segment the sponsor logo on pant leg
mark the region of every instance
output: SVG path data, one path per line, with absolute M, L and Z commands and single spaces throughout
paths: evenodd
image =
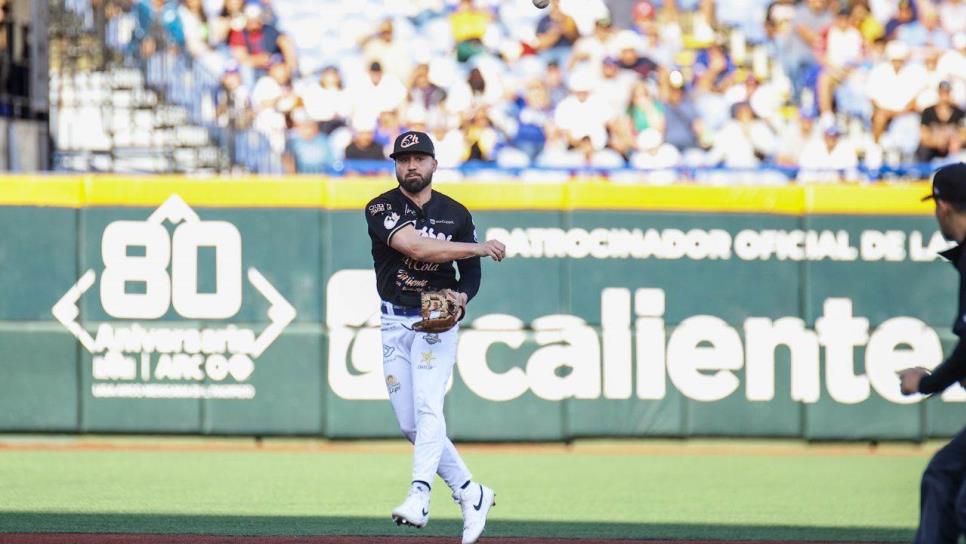
M 422 369 L 433 369 L 434 355 L 432 351 L 428 351 L 426 352 L 422 352 L 421 356 L 421 360 L 417 367 L 417 368 Z

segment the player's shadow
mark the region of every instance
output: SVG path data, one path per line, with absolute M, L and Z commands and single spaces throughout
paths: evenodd
M 17 512 L 0 512 L 0 543 L 6 542 L 1 533 L 128 533 L 260 536 L 356 535 L 361 536 L 453 536 L 461 533 L 461 521 L 454 519 L 435 519 L 423 530 L 395 527 L 388 518 L 321 516 L 240 516 L 218 515 L 134 514 Z M 529 537 L 586 539 L 655 540 L 704 539 L 720 541 L 736 540 L 741 541 L 760 540 L 826 542 L 909 542 L 912 538 L 912 530 L 859 527 L 756 526 L 752 525 L 702 524 L 637 524 L 627 523 L 508 520 L 494 519 L 487 526 L 487 537 Z

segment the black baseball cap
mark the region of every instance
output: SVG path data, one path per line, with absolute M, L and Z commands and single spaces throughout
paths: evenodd
M 435 158 L 435 151 L 433 142 L 427 134 L 419 131 L 409 131 L 401 134 L 395 139 L 393 151 L 390 155 L 390 159 L 395 159 L 401 156 L 411 154 L 423 154 L 431 156 Z
M 922 199 L 923 201 L 931 199 L 939 199 L 947 202 L 966 203 L 966 163 L 961 163 L 950 164 L 937 169 L 933 175 L 932 182 L 932 193 Z

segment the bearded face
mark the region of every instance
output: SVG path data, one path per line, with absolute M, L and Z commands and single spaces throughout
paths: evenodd
M 396 178 L 401 187 L 407 192 L 413 194 L 418 193 L 428 186 L 432 181 L 433 174 L 436 168 L 436 161 L 432 156 L 424 154 L 415 153 L 398 157 L 395 163 L 396 167 Z

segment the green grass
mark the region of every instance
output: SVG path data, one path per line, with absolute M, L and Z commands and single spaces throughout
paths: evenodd
M 474 452 L 464 456 L 477 478 L 496 488 L 498 495 L 487 533 L 493 536 L 601 536 L 633 538 L 772 538 L 781 539 L 909 541 L 917 520 L 918 481 L 928 457 L 871 455 L 816 456 L 804 455 L 601 455 L 580 447 L 574 452 Z M 0 532 L 37 531 L 136 532 L 223 534 L 414 534 L 392 526 L 387 513 L 404 498 L 410 474 L 410 456 L 376 447 L 369 453 L 239 451 L 65 451 L 0 450 Z M 459 511 L 439 479 L 433 489 L 433 521 L 423 534 L 459 534 Z

